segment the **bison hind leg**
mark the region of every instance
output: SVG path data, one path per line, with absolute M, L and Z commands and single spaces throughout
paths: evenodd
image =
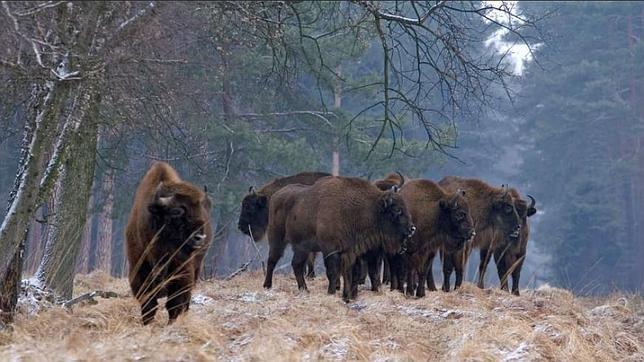
M 291 263 L 295 276 L 298 286 L 298 290 L 308 291 L 308 290 L 304 276 L 304 271 L 307 260 L 309 256 L 309 252 L 299 250 L 295 250 Z

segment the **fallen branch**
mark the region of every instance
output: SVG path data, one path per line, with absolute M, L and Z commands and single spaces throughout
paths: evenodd
M 83 301 L 87 301 L 91 304 L 95 304 L 99 303 L 93 298 L 98 297 L 107 299 L 108 298 L 114 298 L 119 297 L 117 293 L 110 291 L 102 291 L 98 290 L 92 292 L 86 293 L 63 303 L 63 307 L 68 308 Z
M 248 270 L 249 265 L 255 260 L 253 259 L 251 259 L 240 267 L 239 269 L 228 276 L 223 280 L 227 281 L 230 280 L 236 276 L 247 270 Z

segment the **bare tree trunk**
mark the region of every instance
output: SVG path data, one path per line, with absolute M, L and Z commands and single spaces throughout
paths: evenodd
M 76 273 L 86 274 L 90 272 L 90 254 L 92 250 L 92 236 L 93 230 L 92 226 L 93 220 L 94 195 L 90 192 L 90 198 L 88 204 L 88 215 L 84 226 L 82 235 L 81 240 L 81 248 L 78 259 L 76 265 Z
M 104 177 L 102 185 L 102 200 L 103 202 L 100 213 L 98 214 L 97 245 L 97 251 L 96 268 L 105 272 L 111 274 L 112 255 L 113 225 L 112 213 L 114 204 L 114 173 L 112 169 L 108 169 Z
M 332 175 L 339 176 L 340 172 L 340 164 L 339 141 L 338 137 L 336 136 L 333 142 L 332 165 Z M 334 107 L 336 110 L 341 108 L 342 104 L 342 95 L 341 80 L 336 78 L 336 83 L 334 89 Z M 342 69 L 340 63 L 336 67 L 336 74 L 340 75 Z
M 77 119 L 81 122 L 79 130 L 72 141 L 69 153 L 72 157 L 66 157 L 64 163 L 61 168 L 59 181 L 61 188 L 56 198 L 55 207 L 56 212 L 53 224 L 47 239 L 44 256 L 38 269 L 37 276 L 43 285 L 64 298 L 71 298 L 72 292 L 74 271 L 80 246 L 80 242 L 87 215 L 87 205 L 89 200 L 91 187 L 94 176 L 97 135 L 97 126 L 94 115 L 97 109 L 95 94 L 86 91 L 83 95 Z
M 25 247 L 24 265 L 23 268 L 24 272 L 28 274 L 32 274 L 36 271 L 37 263 L 35 260 L 39 260 L 42 254 L 43 242 L 42 244 L 43 232 L 43 225 L 35 219 L 40 216 L 35 215 L 34 219 L 30 222 L 29 233 Z
M 0 228 L 0 326 L 12 322 L 17 299 L 22 271 L 24 243 L 27 237 L 29 224 L 39 199 L 46 191 L 46 187 L 40 187 L 41 176 L 41 166 L 44 162 L 48 147 L 52 143 L 61 106 L 65 96 L 66 87 L 60 83 L 52 82 L 47 82 L 44 87 L 34 86 L 28 111 L 23 142 L 23 152 L 13 191 L 10 200 L 9 209 Z M 53 155 L 54 163 L 58 155 Z M 46 173 L 45 178 L 50 176 Z

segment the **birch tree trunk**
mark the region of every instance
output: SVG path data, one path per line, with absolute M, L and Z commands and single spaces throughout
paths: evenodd
M 111 275 L 112 255 L 113 223 L 112 214 L 114 203 L 114 173 L 112 169 L 108 169 L 103 180 L 102 187 L 103 204 L 98 215 L 97 244 L 97 251 L 96 268 L 105 272 Z
M 44 86 L 34 85 L 30 106 L 27 116 L 23 152 L 12 195 L 8 212 L 0 228 L 0 326 L 13 321 L 13 315 L 16 304 L 22 270 L 24 244 L 27 234 L 31 218 L 36 208 L 39 199 L 45 191 L 39 190 L 41 178 L 41 166 L 44 162 L 48 147 L 53 144 L 59 114 L 68 89 L 64 83 L 49 81 Z M 52 159 L 56 163 L 58 155 L 54 155 Z M 44 177 L 48 179 L 51 174 L 46 173 Z
M 66 157 L 60 171 L 59 183 L 61 188 L 56 198 L 55 205 L 56 212 L 52 226 L 48 235 L 44 254 L 37 273 L 38 279 L 44 286 L 63 298 L 70 298 L 72 294 L 73 279 L 76 262 L 80 247 L 80 242 L 87 214 L 87 209 L 95 167 L 95 155 L 97 139 L 97 124 L 93 116 L 97 110 L 96 96 L 93 89 L 86 91 L 82 87 L 78 90 L 84 93 L 79 107 L 77 120 L 80 124 L 77 132 L 72 140 L 68 152 L 74 157 Z

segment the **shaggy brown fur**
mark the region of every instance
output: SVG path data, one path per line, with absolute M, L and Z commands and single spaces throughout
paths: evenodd
M 162 162 L 155 162 L 141 181 L 137 189 L 126 229 L 126 248 L 129 265 L 129 279 L 132 292 L 141 305 L 143 323 L 147 324 L 153 320 L 157 307 L 157 298 L 168 296 L 166 306 L 171 322 L 189 308 L 191 291 L 197 281 L 203 259 L 213 236 L 210 220 L 211 201 L 202 190 L 186 182 L 182 181 L 177 173 L 169 164 Z
M 407 252 L 403 254 L 407 268 L 407 294 L 425 297 L 425 282 L 428 277 L 429 290 L 436 290 L 431 272 L 431 264 L 435 255 L 439 248 L 443 248 L 451 252 L 462 249 L 466 241 L 474 235 L 473 223 L 464 191 L 459 191 L 448 193 L 432 181 L 419 179 L 406 182 L 400 192 L 408 208 L 417 231 L 408 243 Z
M 353 283 L 354 276 L 358 276 L 359 268 L 354 267 L 356 258 L 368 251 L 377 248 L 382 248 L 389 253 L 394 253 L 399 250 L 405 238 L 415 230 L 402 197 L 394 190 L 382 191 L 366 180 L 347 177 L 330 177 L 318 180 L 313 186 L 298 185 L 288 185 L 274 194 L 271 200 L 269 219 L 268 236 L 270 249 L 264 286 L 269 289 L 272 285 L 272 273 L 287 244 L 291 243 L 294 253 L 292 265 L 300 289 L 306 290 L 306 285 L 303 275 L 304 264 L 310 251 L 321 251 L 324 256 L 329 285 L 328 294 L 335 294 L 338 271 L 343 275 L 343 299 L 347 301 L 355 298 L 357 291 L 357 283 Z
M 493 242 L 503 235 L 516 238 L 520 235 L 520 220 L 514 205 L 514 200 L 506 188 L 495 188 L 480 180 L 449 176 L 442 179 L 439 184 L 445 191 L 454 192 L 459 189 L 465 190 L 472 218 L 474 222 L 476 234 L 471 243 L 467 243 L 463 251 L 450 252 L 446 251 L 443 258 L 444 283 L 443 291 L 450 291 L 450 278 L 452 271 L 456 270 L 456 278 L 455 289 L 462 284 L 463 270 L 467 262 L 467 258 L 472 248 L 480 248 L 480 260 L 478 286 L 484 288 L 483 277 L 491 256 L 491 246 Z
M 373 291 L 377 291 L 381 283 L 390 283 L 391 290 L 398 290 L 404 293 L 404 282 L 407 271 L 405 262 L 402 255 L 398 253 L 387 255 L 381 250 L 374 250 L 363 255 L 362 260 L 368 271 Z M 399 186 L 403 185 L 407 179 L 401 173 L 393 172 L 386 175 L 383 179 L 375 180 L 373 183 L 382 191 L 390 190 L 394 186 Z M 382 264 L 383 271 L 382 280 L 380 277 L 380 270 Z
M 311 185 L 321 178 L 331 176 L 330 174 L 321 172 L 303 172 L 287 177 L 277 178 L 266 184 L 258 191 L 254 191 L 251 186 L 248 194 L 243 198 L 240 216 L 238 222 L 238 229 L 243 233 L 250 236 L 250 231 L 252 231 L 252 237 L 257 243 L 264 238 L 266 229 L 269 222 L 269 204 L 271 196 L 283 187 L 290 184 L 296 184 Z
M 527 246 L 529 235 L 529 225 L 526 219 L 536 213 L 535 202 L 533 197 L 530 204 L 523 200 L 517 190 L 512 187 L 509 191 L 515 202 L 515 207 L 521 220 L 521 231 L 518 239 L 514 238 L 504 237 L 496 244 L 493 252 L 494 254 L 498 274 L 501 285 L 501 289 L 508 291 L 508 279 L 512 275 L 512 294 L 519 295 L 519 283 L 522 266 L 526 256 Z

